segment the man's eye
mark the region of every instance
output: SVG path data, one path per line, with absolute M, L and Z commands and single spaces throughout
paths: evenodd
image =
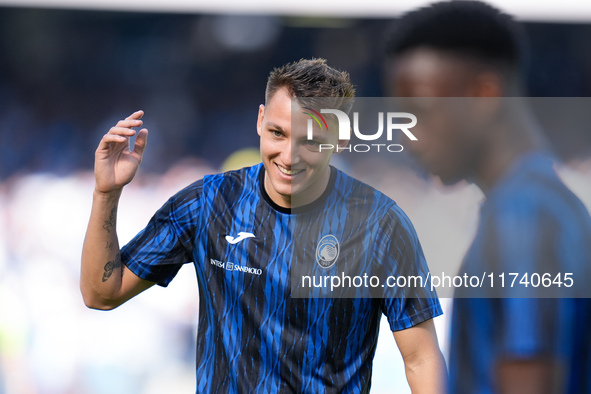
M 274 137 L 281 137 L 282 135 L 282 133 L 276 130 L 272 130 L 272 133 Z
M 317 146 L 320 144 L 316 141 L 312 140 L 306 140 L 306 145 L 311 146 Z

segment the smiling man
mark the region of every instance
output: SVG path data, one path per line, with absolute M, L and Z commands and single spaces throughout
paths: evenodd
M 119 251 L 116 229 L 116 211 L 123 186 L 132 180 L 140 164 L 147 139 L 147 129 L 140 130 L 132 152 L 126 142 L 142 124 L 140 111 L 121 121 L 104 136 L 95 154 L 96 183 L 92 211 L 82 256 L 81 289 L 87 307 L 111 310 L 155 284 L 167 286 L 184 263 L 194 263 L 199 284 L 200 306 L 197 339 L 196 392 L 261 392 L 366 393 L 370 390 L 372 365 L 381 315 L 386 314 L 405 363 L 408 381 L 414 393 L 440 393 L 444 386 L 445 367 L 431 319 L 442 312 L 436 296 L 430 292 L 421 298 L 383 298 L 293 297 L 291 276 L 296 268 L 334 274 L 344 267 L 356 264 L 379 267 L 386 272 L 427 272 L 427 268 L 418 239 L 408 218 L 391 199 L 328 165 L 333 151 L 318 149 L 321 142 L 344 147 L 348 141 L 338 141 L 336 131 L 316 130 L 313 140 L 307 138 L 303 108 L 318 97 L 334 97 L 335 109 L 348 110 L 354 93 L 348 74 L 328 67 L 321 58 L 291 63 L 270 72 L 264 105 L 259 106 L 257 126 L 263 164 L 203 178 L 177 193 L 157 212 L 144 230 Z M 371 254 L 364 251 L 367 242 L 374 242 Z M 323 265 L 317 256 L 331 262 Z

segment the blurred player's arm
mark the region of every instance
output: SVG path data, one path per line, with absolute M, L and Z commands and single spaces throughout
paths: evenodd
M 529 359 L 505 359 L 498 363 L 496 374 L 497 374 L 498 390 L 499 394 L 559 394 L 565 392 L 563 374 L 563 370 L 559 364 L 551 359 L 537 358 Z
M 119 121 L 101 140 L 95 154 L 95 175 L 96 181 L 91 214 L 83 247 L 80 286 L 84 302 L 89 308 L 106 310 L 114 308 L 155 284 L 137 276 L 121 263 L 120 250 L 116 229 L 117 209 L 123 187 L 133 179 L 141 162 L 146 144 L 148 131 L 146 128 L 140 130 L 136 139 L 133 152 L 129 148 L 129 138 L 136 134 L 132 127 L 140 127 L 143 123 L 141 119 L 144 111 L 137 111 L 124 120 Z
M 413 394 L 436 394 L 445 393 L 447 382 L 447 370 L 444 358 L 440 350 L 434 325 L 431 319 L 407 329 L 393 332 L 398 347 L 404 361 L 406 376 L 410 387 Z

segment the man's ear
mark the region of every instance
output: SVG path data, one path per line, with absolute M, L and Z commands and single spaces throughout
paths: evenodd
M 502 104 L 507 101 L 503 98 L 504 94 L 504 79 L 499 75 L 492 72 L 482 72 L 476 77 L 474 85 L 473 97 L 478 97 L 474 102 L 473 111 L 474 115 L 478 116 L 483 121 L 488 122 L 498 117 L 499 111 L 502 110 Z
M 480 72 L 475 78 L 471 94 L 472 97 L 504 97 L 504 91 L 503 80 L 501 76 L 495 73 L 491 72 Z
M 261 136 L 262 130 L 262 122 L 263 122 L 265 106 L 262 103 L 259 107 L 257 123 L 257 133 L 260 137 Z

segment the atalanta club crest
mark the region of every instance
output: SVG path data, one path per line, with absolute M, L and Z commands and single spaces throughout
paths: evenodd
M 330 234 L 323 237 L 320 241 L 317 247 L 316 252 L 316 260 L 320 267 L 325 268 L 329 268 L 334 265 L 339 255 L 340 247 L 339 243 L 336 237 Z

